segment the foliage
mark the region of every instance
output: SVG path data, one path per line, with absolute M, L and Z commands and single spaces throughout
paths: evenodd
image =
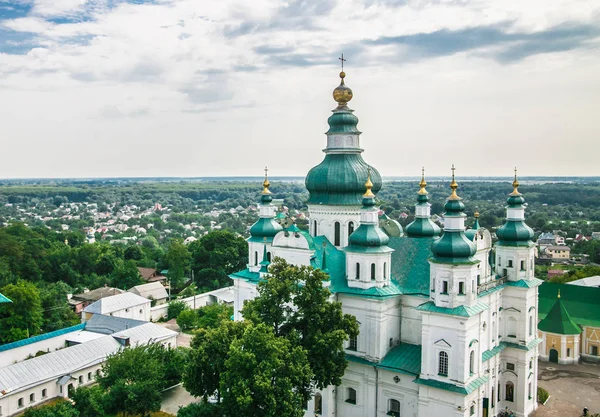
M 31 336 L 39 333 L 43 323 L 42 306 L 39 291 L 35 285 L 29 282 L 23 280 L 19 280 L 14 284 L 9 284 L 4 287 L 0 288 L 0 292 L 14 302 L 2 305 L 0 309 L 0 340 L 4 343 L 8 343 L 19 339 L 23 334 Z
M 229 356 L 229 349 L 235 339 L 239 339 L 243 334 L 247 326 L 245 322 L 222 321 L 219 327 L 199 329 L 192 340 L 188 361 L 183 376 L 183 383 L 186 390 L 196 397 L 203 397 L 205 402 L 214 394 L 220 401 L 221 395 L 220 386 L 221 376 L 225 369 L 225 363 Z
M 549 397 L 549 392 L 543 388 L 539 386 L 538 385 L 537 392 L 537 401 L 542 404 L 546 402 Z
M 177 325 L 184 331 L 188 331 L 196 327 L 197 327 L 197 323 L 199 318 L 197 312 L 190 309 L 186 309 L 181 312 L 177 318 Z
M 49 404 L 33 408 L 28 408 L 23 415 L 23 417 L 80 417 L 79 412 L 74 408 L 72 404 L 65 400 L 57 400 Z
M 247 242 L 243 239 L 226 230 L 216 230 L 207 234 L 200 239 L 191 243 L 188 248 L 192 255 L 192 267 L 195 272 L 195 279 L 199 288 L 208 290 L 219 288 L 226 285 L 230 285 L 228 274 L 245 268 L 248 254 Z
M 600 266 L 592 265 L 586 265 L 588 266 L 573 268 L 569 270 L 563 275 L 555 276 L 549 279 L 550 282 L 559 283 L 565 283 L 584 278 L 592 276 L 600 275 Z
M 229 356 L 225 363 L 226 371 L 222 374 L 221 387 L 223 394 L 223 404 L 225 411 L 231 415 L 238 413 L 248 417 L 276 417 L 281 416 L 300 417 L 304 415 L 302 404 L 310 398 L 311 380 L 312 374 L 307 357 L 307 352 L 300 346 L 295 346 L 289 339 L 276 336 L 270 327 L 263 324 L 247 327 L 242 337 L 234 341 L 230 347 Z
M 256 324 L 263 323 L 270 327 L 276 335 L 288 338 L 308 352 L 308 358 L 313 375 L 313 381 L 320 390 L 328 385 L 340 385 L 346 366 L 344 343 L 348 338 L 358 335 L 358 324 L 354 316 L 343 314 L 340 302 L 329 302 L 330 292 L 322 283 L 328 279 L 328 274 L 310 267 L 289 265 L 283 259 L 275 259 L 270 268 L 270 279 L 262 281 L 258 284 L 258 297 L 247 302 L 242 311 L 245 318 Z
M 80 417 L 94 417 L 105 416 L 105 394 L 102 388 L 97 385 L 90 387 L 79 387 L 70 395 L 75 407 L 78 411 Z
M 179 409 L 176 417 L 219 417 L 223 416 L 223 412 L 221 404 L 215 403 L 202 402 L 200 403 L 193 403 Z
M 121 412 L 144 415 L 152 411 L 159 411 L 161 402 L 161 391 L 181 381 L 181 370 L 185 357 L 178 352 L 166 348 L 159 344 L 129 348 L 109 357 L 103 366 L 103 371 L 97 378 L 98 385 L 105 391 L 103 403 L 106 412 L 114 414 Z
M 231 307 L 226 304 L 214 303 L 198 309 L 198 316 L 197 327 L 202 328 L 215 328 L 219 326 L 221 322 L 230 320 L 230 319 L 233 314 L 233 307 Z
M 167 320 L 172 320 L 170 319 L 177 318 L 180 314 L 180 313 L 188 308 L 187 304 L 181 301 L 172 301 L 168 303 L 167 314 Z
M 170 280 L 170 285 L 174 288 L 181 288 L 184 282 L 185 274 L 189 267 L 190 263 L 191 255 L 181 239 L 172 239 L 170 242 L 165 255 L 165 261 L 169 271 L 168 276 Z

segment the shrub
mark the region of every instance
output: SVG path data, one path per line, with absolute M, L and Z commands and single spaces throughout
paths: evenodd
M 545 403 L 549 397 L 549 392 L 543 388 L 538 386 L 537 391 L 537 399 L 539 403 Z
M 168 304 L 167 317 L 168 315 L 167 320 L 170 320 L 179 316 L 181 312 L 189 308 L 187 306 L 184 302 L 180 301 L 173 301 Z
M 181 330 L 185 331 L 193 329 L 197 325 L 198 319 L 198 315 L 196 311 L 188 309 L 182 311 L 177 318 L 177 323 Z

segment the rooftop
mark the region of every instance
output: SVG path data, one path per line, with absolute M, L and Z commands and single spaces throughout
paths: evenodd
M 95 314 L 109 314 L 113 312 L 142 305 L 150 302 L 151 301 L 133 293 L 125 292 L 126 293 L 103 298 L 91 304 L 84 309 L 85 312 Z
M 160 282 L 156 281 L 154 282 L 150 282 L 146 284 L 138 285 L 131 288 L 127 291 L 148 299 L 159 300 L 168 298 L 168 294 L 164 286 Z

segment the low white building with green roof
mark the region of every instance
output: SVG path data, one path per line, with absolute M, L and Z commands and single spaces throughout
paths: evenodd
M 267 177 L 264 182 L 259 219 L 250 229 L 248 266 L 230 275 L 234 282 L 234 319 L 239 320 L 244 302 L 255 297 L 257 282 L 269 278 L 268 271 L 272 257 L 281 257 L 289 263 L 322 269 L 330 275 L 328 286 L 334 299 L 341 302 L 344 312 L 356 316 L 361 332 L 346 343 L 348 366 L 340 386 L 318 390 L 307 406 L 305 416 L 344 417 L 414 416 L 491 417 L 508 407 L 518 417 L 528 416 L 536 408 L 538 339 L 537 320 L 539 280 L 534 277 L 534 252 L 533 233 L 524 220 L 525 205 L 516 176 L 507 204 L 507 221 L 498 231 L 499 241 L 494 255 L 491 234 L 476 221 L 473 229 L 465 230 L 465 204 L 457 193 L 458 185 L 452 171 L 451 196 L 446 200 L 443 232 L 432 219 L 424 174 L 417 194 L 414 221 L 404 230 L 388 217 L 380 217 L 376 195 L 383 185 L 380 173 L 363 160 L 357 118 L 348 105 L 354 94 L 345 84 L 343 71 L 340 85 L 333 94 L 338 105 L 328 120 L 329 127 L 323 161 L 307 173 L 306 186 L 308 191 L 309 231 L 300 231 L 290 218 L 276 214 Z

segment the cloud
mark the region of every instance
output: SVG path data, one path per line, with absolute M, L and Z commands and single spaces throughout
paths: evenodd
M 486 48 L 495 48 L 493 52 L 483 53 L 501 62 L 511 62 L 542 53 L 572 50 L 581 47 L 585 42 L 600 37 L 600 27 L 590 25 L 572 24 L 564 24 L 541 31 L 530 33 L 510 31 L 510 25 L 506 23 L 501 25 L 467 28 L 453 31 L 445 29 L 429 33 L 420 33 L 409 35 L 379 38 L 362 42 L 365 48 L 376 46 L 392 46 L 402 55 L 399 60 L 409 59 L 413 60 L 452 55 L 458 53 L 479 50 Z

